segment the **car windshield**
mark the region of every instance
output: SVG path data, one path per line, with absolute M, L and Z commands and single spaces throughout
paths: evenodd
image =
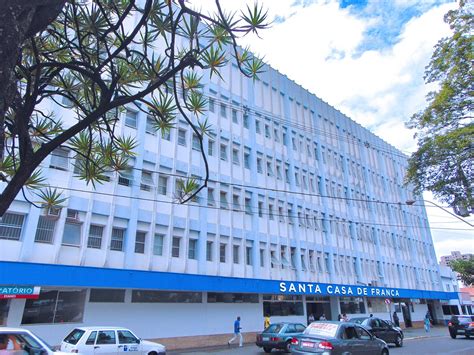
M 313 322 L 307 327 L 303 333 L 303 334 L 308 335 L 312 335 L 326 337 L 335 337 L 337 332 L 338 326 L 338 324 L 332 323 L 317 322 Z
M 35 353 L 40 351 L 45 347 L 52 351 L 51 347 L 47 343 L 40 339 L 39 340 L 44 343 L 42 344 L 36 339 L 32 336 L 30 334 L 21 332 L 22 333 L 0 333 L 0 337 L 3 338 L 3 342 L 5 343 L 5 338 L 9 347 L 13 350 L 24 350 L 28 352 L 33 352 Z
M 75 329 L 69 333 L 65 338 L 64 341 L 70 344 L 75 345 L 76 345 L 86 331 L 79 329 Z
M 268 328 L 263 331 L 266 333 L 279 333 L 283 327 L 285 325 L 283 324 L 271 324 Z
M 460 324 L 466 324 L 471 322 L 474 321 L 474 317 L 458 317 L 458 320 Z

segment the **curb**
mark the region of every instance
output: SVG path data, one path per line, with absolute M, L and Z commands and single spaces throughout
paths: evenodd
M 405 336 L 404 341 L 407 340 L 413 340 L 429 338 L 447 337 L 447 335 L 420 335 L 422 336 L 406 337 Z

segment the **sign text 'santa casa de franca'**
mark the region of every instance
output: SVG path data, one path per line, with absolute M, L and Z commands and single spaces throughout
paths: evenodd
M 399 290 L 390 288 L 383 288 L 364 286 L 353 286 L 329 284 L 308 283 L 288 282 L 280 282 L 279 289 L 281 293 L 308 294 L 331 295 L 361 296 L 376 297 L 400 297 Z

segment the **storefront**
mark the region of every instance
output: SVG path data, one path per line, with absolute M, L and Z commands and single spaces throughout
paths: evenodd
M 98 268 L 58 265 L 9 262 L 0 262 L 0 283 L 5 286 L 17 286 L 22 285 L 42 287 L 36 299 L 12 299 L 0 306 L 0 318 L 6 326 L 25 326 L 55 345 L 74 327 L 84 325 L 126 325 L 143 338 L 160 339 L 183 337 L 197 337 L 230 334 L 232 323 L 236 316 L 242 316 L 243 333 L 249 333 L 249 341 L 254 333 L 262 329 L 264 315 L 268 313 L 273 321 L 296 321 L 306 324 L 308 315 L 312 314 L 317 318 L 323 314 L 329 319 L 337 319 L 337 314 L 360 315 L 374 314 L 388 319 L 395 308 L 394 303 L 407 307 L 413 321 L 421 321 L 427 309 L 426 299 L 439 304 L 438 300 L 457 298 L 457 293 L 433 291 L 371 287 L 359 285 L 346 285 L 235 278 L 132 270 Z

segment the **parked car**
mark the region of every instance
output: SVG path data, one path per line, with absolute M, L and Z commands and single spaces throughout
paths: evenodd
M 54 351 L 52 347 L 39 337 L 27 329 L 0 327 L 0 353 L 6 351 L 8 355 L 60 355 L 65 353 Z
M 153 342 L 143 340 L 138 337 L 129 329 L 118 327 L 80 327 L 73 330 L 65 337 L 61 344 L 61 351 L 72 353 L 110 355 L 125 352 L 135 355 L 166 355 L 166 349 L 163 345 Z
M 292 354 L 309 354 L 322 353 L 326 355 L 336 355 L 349 353 L 355 355 L 361 354 L 368 355 L 389 355 L 389 350 L 388 345 L 382 340 L 377 338 L 371 334 L 365 328 L 358 324 L 350 322 L 322 321 L 318 321 L 310 324 L 302 334 L 293 338 L 291 344 L 291 350 Z
M 403 345 L 404 334 L 401 328 L 393 326 L 388 322 L 379 318 L 375 317 L 360 317 L 356 318 L 353 318 L 349 321 L 362 325 L 372 334 L 378 338 L 382 339 L 387 343 L 394 343 L 398 347 L 402 347 Z
M 448 324 L 449 333 L 452 338 L 455 339 L 457 335 L 465 335 L 466 338 L 469 338 L 470 336 L 474 336 L 474 316 L 466 315 L 453 315 Z
M 306 328 L 306 326 L 300 323 L 289 323 L 284 322 L 280 323 L 276 323 L 272 324 L 261 333 L 257 335 L 256 340 L 256 345 L 263 348 L 266 353 L 270 353 L 274 349 L 281 349 L 289 352 L 291 340 L 297 335 L 301 334 Z

